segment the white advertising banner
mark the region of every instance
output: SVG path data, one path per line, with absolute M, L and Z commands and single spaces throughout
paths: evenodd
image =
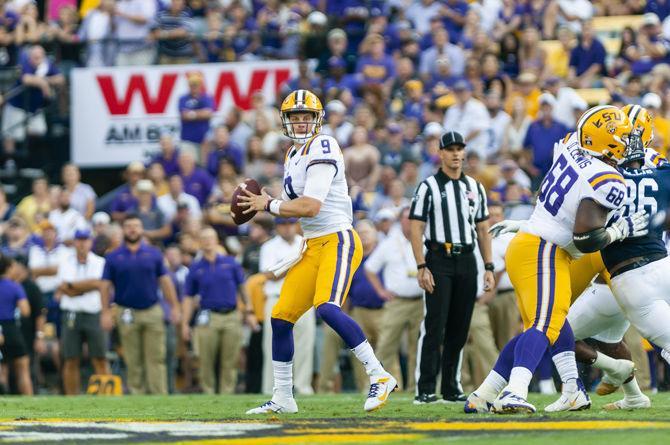
M 188 93 L 187 74 L 196 70 L 204 76 L 206 92 L 214 97 L 215 113 L 212 124 L 221 123 L 227 111 L 234 105 L 246 110 L 250 108 L 252 95 L 256 91 L 262 91 L 268 103 L 274 103 L 279 90 L 287 81 L 298 73 L 298 62 L 294 60 L 212 64 L 93 68 L 78 68 L 73 70 L 71 89 L 71 160 L 80 167 L 114 167 L 123 166 L 134 160 L 145 160 L 148 154 L 158 150 L 158 138 L 161 131 L 169 130 L 178 138 L 180 125 L 178 102 L 181 96 Z

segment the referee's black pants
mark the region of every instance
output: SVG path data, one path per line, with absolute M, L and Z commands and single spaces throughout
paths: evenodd
M 437 372 L 442 371 L 441 394 L 445 397 L 461 393 L 460 376 L 461 352 L 466 342 L 476 298 L 478 272 L 474 252 L 450 257 L 445 253 L 429 251 L 426 258 L 427 266 L 434 278 L 435 286 L 433 293 L 424 292 L 425 316 L 421 328 L 418 346 L 418 363 L 417 394 L 435 394 Z

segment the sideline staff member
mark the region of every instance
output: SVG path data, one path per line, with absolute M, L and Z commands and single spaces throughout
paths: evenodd
M 101 295 L 102 308 L 100 318 L 103 329 L 110 330 L 112 326 L 112 318 L 109 306 L 111 287 L 114 287 L 114 301 L 117 306 L 116 321 L 124 354 L 124 358 L 128 371 L 128 384 L 131 394 L 167 394 L 167 383 L 165 326 L 163 320 L 163 309 L 159 303 L 158 286 L 171 307 L 171 317 L 174 325 L 180 321 L 181 310 L 173 283 L 166 269 L 161 250 L 142 242 L 144 231 L 142 222 L 137 215 L 129 214 L 123 221 L 124 244 L 107 255 L 102 278 Z
M 244 275 L 242 268 L 232 256 L 221 254 L 218 236 L 214 228 L 206 227 L 200 232 L 200 242 L 202 250 L 202 257 L 191 264 L 186 282 L 186 297 L 183 304 L 184 314 L 182 328 L 183 338 L 187 340 L 191 338 L 189 323 L 195 304 L 194 300 L 196 296 L 200 297 L 199 309 L 196 318 L 195 336 L 200 362 L 199 371 L 200 383 L 205 394 L 215 394 L 215 390 L 217 355 L 219 364 L 219 393 L 224 394 L 232 394 L 236 388 L 238 369 L 238 364 L 243 335 L 242 321 L 237 309 L 239 296 L 246 309 L 245 322 L 254 330 L 260 329 L 251 309 L 251 305 L 243 287 Z
M 424 291 L 425 316 L 421 327 L 418 345 L 418 359 L 416 369 L 417 388 L 415 404 L 436 402 L 436 378 L 441 366 L 442 375 L 441 392 L 445 401 L 463 402 L 467 399 L 463 393 L 460 380 L 461 353 L 467 338 L 477 292 L 477 267 L 474 251 L 478 241 L 480 251 L 485 263 L 484 290 L 493 289 L 494 280 L 486 194 L 483 186 L 471 177 L 464 174 L 462 168 L 465 151 L 465 143 L 462 134 L 452 131 L 443 134 L 440 140 L 440 152 L 441 166 L 439 171 L 422 182 L 417 188 L 410 211 L 411 243 L 418 270 L 418 283 Z M 428 252 L 424 258 L 424 242 Z
M 105 264 L 105 260 L 91 252 L 92 242 L 89 229 L 77 229 L 74 234 L 74 249 L 65 256 L 59 266 L 57 278 L 60 284 L 55 294 L 60 298 L 62 352 L 64 361 L 63 370 L 63 386 L 65 395 L 75 395 L 80 393 L 80 361 L 83 343 L 87 344 L 88 352 L 95 374 L 109 374 L 106 357 L 106 337 L 100 323 L 101 297 L 99 289 Z

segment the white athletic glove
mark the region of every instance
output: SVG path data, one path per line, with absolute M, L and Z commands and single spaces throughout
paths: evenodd
M 514 233 L 518 232 L 523 222 L 524 221 L 512 220 L 505 220 L 495 224 L 489 229 L 489 233 L 495 238 L 502 234 L 509 233 Z
M 630 237 L 637 237 L 646 235 L 648 233 L 649 215 L 643 210 L 629 216 L 618 219 L 613 223 L 606 230 L 610 236 L 612 242 L 618 241 Z

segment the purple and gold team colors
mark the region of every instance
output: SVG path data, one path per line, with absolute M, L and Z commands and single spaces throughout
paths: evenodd
M 284 187 L 277 211 L 272 211 L 282 217 L 281 206 L 282 202 L 304 198 L 320 201 L 319 211 L 314 215 L 301 216 L 300 221 L 306 243 L 302 255 L 288 271 L 277 302 L 271 314 L 274 387 L 272 399 L 258 407 L 248 410 L 246 414 L 296 413 L 298 408 L 293 395 L 292 363 L 294 353 L 293 324 L 314 305 L 317 313 L 344 341 L 364 367 L 370 378 L 370 389 L 364 407 L 366 411 L 377 410 L 385 404 L 389 395 L 397 386 L 397 380 L 385 371 L 357 323 L 341 310 L 352 282 L 352 277 L 362 262 L 363 250 L 360 238 L 352 227 L 352 204 L 349 195 L 342 152 L 335 138 L 318 134 L 324 113 L 319 99 L 309 90 L 296 90 L 288 95 L 282 103 L 280 110 L 284 134 L 296 143 L 289 148 L 284 163 Z M 308 115 L 312 121 L 304 121 Z
M 584 156 L 576 133 L 572 134 L 556 145 L 554 152 L 554 164 L 542 183 L 535 209 L 530 219 L 511 242 L 506 255 L 509 276 L 516 291 L 525 329 L 535 328 L 544 332 L 552 344 L 557 339 L 572 300 L 570 263 L 583 255 L 572 244 L 574 222 L 580 200 L 591 199 L 606 208 L 614 210 L 622 206 L 626 193 L 625 181 L 616 169 L 598 160 Z M 590 268 L 600 268 L 598 258 L 583 259 L 583 264 L 596 265 Z M 589 271 L 591 278 L 600 271 Z
M 300 316 L 310 308 L 329 302 L 341 306 L 346 298 L 354 274 L 362 261 L 362 246 L 357 233 L 351 228 L 352 220 L 352 209 L 347 187 L 344 162 L 341 150 L 336 140 L 329 136 L 319 134 L 312 137 L 302 146 L 295 146 L 289 149 L 285 160 L 284 189 L 282 198 L 286 200 L 296 199 L 304 194 L 309 169 L 321 164 L 333 165 L 333 178 L 329 189 L 318 214 L 313 217 L 301 217 L 300 222 L 308 246 L 300 262 L 289 270 L 281 292 L 279 300 L 272 313 L 272 317 L 295 323 Z
M 347 230 L 307 240 L 307 248 L 301 261 L 290 270 L 282 288 L 282 295 L 286 294 L 285 298 L 280 298 L 272 313 L 272 317 L 295 323 L 301 315 L 313 306 L 317 307 L 324 303 L 330 302 L 339 306 L 343 306 L 350 287 L 352 278 L 361 263 L 363 250 L 358 235 L 353 229 Z

